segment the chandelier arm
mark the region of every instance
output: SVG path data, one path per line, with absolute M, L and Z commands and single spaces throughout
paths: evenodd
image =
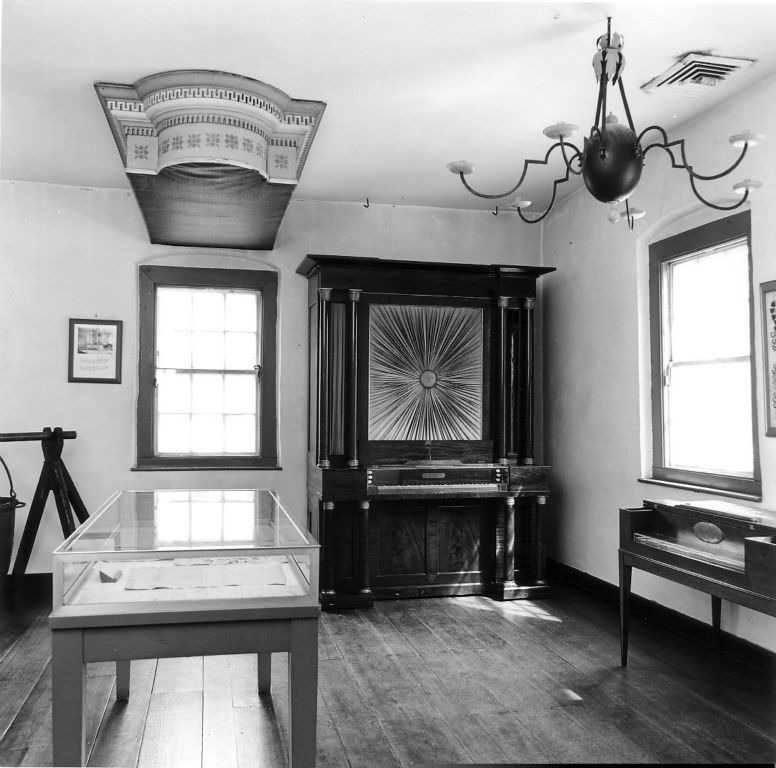
M 604 62 L 604 69 L 601 77 L 602 87 L 602 109 L 600 117 L 601 123 L 600 130 L 602 135 L 605 135 L 606 129 L 606 117 L 607 95 L 608 78 L 606 76 L 606 62 Z
M 629 126 L 631 130 L 635 133 L 635 129 L 627 100 L 623 83 L 621 75 L 618 80 L 619 90 Z
M 558 141 L 551 146 L 546 153 L 543 160 L 528 159 L 524 161 L 523 171 L 516 185 L 506 192 L 498 194 L 488 194 L 479 192 L 472 187 L 465 179 L 465 174 L 461 172 L 459 176 L 465 188 L 471 193 L 481 198 L 488 199 L 499 199 L 511 195 L 519 189 L 525 178 L 530 165 L 547 165 L 551 154 L 556 148 L 563 146 L 564 141 Z M 569 168 L 566 162 L 566 176 L 562 181 L 568 180 Z M 569 144 L 569 146 L 573 147 L 577 155 L 580 154 L 576 146 Z M 565 161 L 565 152 L 564 154 L 564 163 Z
M 524 222 L 529 223 L 536 223 L 541 221 L 549 214 L 553 207 L 556 197 L 557 189 L 558 185 L 569 180 L 570 169 L 567 165 L 565 177 L 555 179 L 553 183 L 553 190 L 551 199 L 547 208 L 542 214 L 535 218 L 528 219 L 523 214 L 520 208 L 517 209 L 517 213 Z
M 581 175 L 581 158 L 582 152 L 573 144 L 569 142 L 564 142 L 561 137 L 561 149 L 567 170 L 576 175 Z M 580 170 L 574 170 L 571 165 L 575 160 L 579 160 Z M 574 154 L 569 157 L 566 154 L 566 146 L 573 148 Z
M 605 119 L 605 108 L 604 110 L 604 114 L 602 119 L 602 104 L 605 104 L 605 95 L 606 81 L 602 73 L 599 79 L 599 92 L 597 102 L 595 118 L 593 125 L 595 129 L 598 129 L 599 119 L 603 124 L 603 119 Z
M 688 171 L 692 177 L 699 180 L 708 181 L 719 179 L 729 174 L 738 167 L 743 160 L 747 153 L 749 145 L 747 141 L 742 148 L 738 159 L 725 170 L 719 173 L 712 175 L 702 175 L 694 172 L 691 166 L 688 166 Z M 684 140 L 682 140 L 682 154 L 684 158 Z
M 499 199 L 510 195 L 517 191 L 523 182 L 527 171 L 527 160 L 524 166 L 523 171 L 516 185 L 506 192 L 497 194 L 488 194 L 479 192 L 476 190 L 466 181 L 464 173 L 459 173 L 459 176 L 465 188 L 472 194 L 478 197 L 486 199 Z
M 657 125 L 651 125 L 646 128 L 638 135 L 637 139 L 637 143 L 640 144 L 647 133 L 653 130 L 658 131 L 661 135 L 663 139 L 663 145 L 669 145 L 669 141 L 667 135 L 665 131 L 661 126 Z M 653 146 L 661 146 L 659 145 L 650 145 Z
M 748 151 L 749 143 L 745 142 L 740 154 L 738 158 L 725 170 L 716 174 L 708 175 L 699 174 L 693 170 L 693 168 L 687 161 L 685 150 L 685 139 L 678 139 L 669 143 L 665 130 L 659 126 L 655 125 L 647 128 L 640 134 L 637 141 L 640 143 L 642 138 L 648 131 L 653 130 L 659 131 L 663 139 L 663 144 L 653 144 L 648 146 L 643 152 L 644 156 L 653 147 L 658 146 L 666 150 L 672 158 L 672 163 L 674 168 L 681 168 L 687 171 L 691 177 L 702 181 L 710 181 L 719 179 L 729 174 L 737 168 L 743 160 Z M 672 147 L 678 146 L 681 154 L 682 164 L 677 164 L 674 157 Z
M 691 167 L 687 165 L 686 160 L 682 152 L 682 163 L 677 162 L 672 147 L 679 142 L 672 142 L 670 143 L 654 143 L 647 146 L 642 152 L 642 156 L 645 157 L 650 150 L 656 147 L 665 150 L 671 159 L 673 169 L 679 169 L 687 171 L 689 175 L 693 176 Z
M 732 211 L 742 206 L 747 201 L 749 194 L 749 189 L 746 189 L 741 199 L 733 204 L 726 206 L 715 204 L 704 198 L 698 191 L 695 183 L 696 179 L 694 175 L 689 175 L 691 188 L 696 197 L 705 205 L 714 209 L 722 211 Z

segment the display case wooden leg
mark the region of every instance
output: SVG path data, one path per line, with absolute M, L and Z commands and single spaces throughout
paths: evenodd
M 261 652 L 257 654 L 257 666 L 258 688 L 259 694 L 269 693 L 271 689 L 271 652 Z
M 128 660 L 116 660 L 116 696 L 117 700 L 128 700 L 130 693 L 130 678 L 131 662 Z
M 83 631 L 77 630 L 52 630 L 52 720 L 53 766 L 83 766 L 85 753 L 84 726 L 83 710 L 85 698 L 85 667 L 83 659 Z
M 715 643 L 718 647 L 721 643 L 721 598 L 711 594 L 712 619 L 713 637 Z
M 291 648 L 288 654 L 288 685 L 289 727 L 288 768 L 313 768 L 315 764 L 317 716 L 317 689 L 318 659 L 317 652 L 309 649 L 317 649 L 318 633 L 318 620 L 301 619 L 292 622 L 291 631 L 292 635 Z

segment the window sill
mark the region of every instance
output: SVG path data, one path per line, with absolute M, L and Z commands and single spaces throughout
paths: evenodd
M 137 464 L 129 469 L 134 472 L 151 471 L 230 471 L 241 470 L 261 471 L 265 470 L 276 471 L 282 470 L 281 466 L 277 464 L 275 459 L 254 459 L 250 461 L 215 461 L 204 459 L 186 461 L 153 458 L 149 459 L 138 459 Z
M 728 497 L 757 502 L 762 502 L 762 496 L 758 495 L 741 492 L 710 488 L 705 486 L 694 485 L 675 481 L 658 479 L 647 477 L 639 477 L 638 482 L 678 488 L 699 493 Z

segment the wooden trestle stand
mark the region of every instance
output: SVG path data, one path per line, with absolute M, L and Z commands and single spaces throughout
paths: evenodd
M 73 512 L 79 523 L 83 523 L 89 516 L 85 506 L 61 458 L 64 440 L 77 438 L 76 431 L 65 431 L 58 427 L 52 428 L 46 427 L 40 432 L 0 433 L 0 442 L 16 442 L 41 441 L 44 458 L 44 462 L 25 525 L 12 573 L 16 575 L 23 575 L 27 566 L 49 493 L 53 491 L 56 505 L 64 537 L 70 536 L 76 528 Z

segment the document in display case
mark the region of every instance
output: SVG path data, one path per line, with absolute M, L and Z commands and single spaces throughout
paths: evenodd
M 319 546 L 311 534 L 295 523 L 272 490 L 154 490 L 116 492 L 53 552 L 53 608 L 49 621 L 52 632 L 52 701 L 54 765 L 84 765 L 83 705 L 85 665 L 93 661 L 116 661 L 116 698 L 129 698 L 131 659 L 255 653 L 258 659 L 258 691 L 270 692 L 271 653 L 287 652 L 290 711 L 288 757 L 292 766 L 314 766 L 315 752 L 319 594 Z

